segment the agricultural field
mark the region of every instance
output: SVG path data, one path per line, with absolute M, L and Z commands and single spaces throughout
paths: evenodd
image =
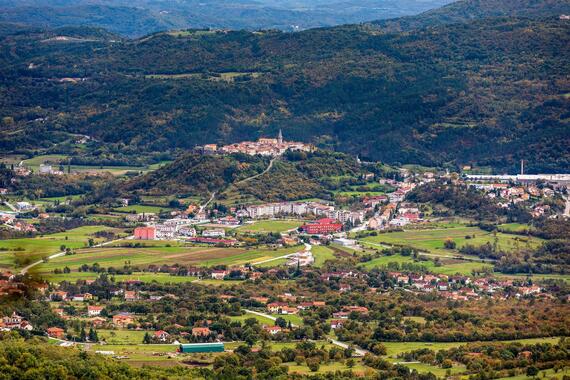
M 137 330 L 110 330 L 98 329 L 97 334 L 100 340 L 110 345 L 122 345 L 139 344 L 143 343 L 143 339 L 147 331 Z M 154 332 L 150 332 L 151 334 Z
M 102 351 L 112 351 L 114 355 L 127 357 L 120 360 L 126 362 L 131 365 L 138 366 L 148 365 L 169 366 L 175 366 L 181 364 L 177 357 L 177 353 L 178 345 L 168 344 L 140 344 L 118 345 L 97 344 L 87 346 L 85 348 L 91 352 Z
M 48 155 L 42 155 L 38 156 L 28 159 L 22 161 L 22 165 L 27 167 L 36 172 L 39 170 L 39 166 L 42 164 L 48 163 L 54 166 L 53 168 L 57 170 L 60 163 L 65 163 L 69 156 L 65 155 L 57 154 L 52 154 Z
M 534 248 L 539 246 L 542 240 L 534 237 L 526 237 L 502 233 L 498 233 L 494 234 L 483 230 L 477 227 L 470 227 L 464 226 L 460 227 L 441 229 L 417 230 L 412 230 L 400 232 L 382 233 L 377 236 L 369 236 L 360 240 L 364 242 L 379 244 L 381 243 L 410 246 L 433 254 L 447 255 L 456 253 L 456 250 L 448 250 L 444 248 L 444 243 L 447 239 L 451 239 L 457 244 L 457 248 L 469 244 L 478 246 L 487 243 L 494 244 L 496 239 L 498 248 L 507 251 L 512 251 L 518 248 L 530 247 Z
M 269 259 L 296 252 L 299 247 L 290 247 L 279 249 L 252 249 L 207 247 L 158 246 L 143 248 L 104 247 L 80 250 L 75 255 L 63 256 L 37 266 L 37 274 L 48 277 L 52 275 L 54 270 L 66 267 L 71 268 L 71 274 L 78 272 L 78 268 L 84 264 L 91 265 L 96 263 L 105 268 L 111 267 L 120 268 L 127 264 L 133 267 L 137 267 L 141 269 L 150 265 L 175 264 L 198 266 L 233 265 L 239 265 Z
M 527 231 L 532 229 L 532 227 L 527 224 L 515 223 L 504 223 L 506 224 L 501 224 L 497 226 L 498 229 L 502 231 L 514 233 Z
M 311 372 L 305 364 L 300 366 L 293 362 L 291 363 L 284 363 L 289 369 L 289 373 L 304 374 L 309 375 L 314 374 L 318 374 L 333 373 L 337 371 L 345 371 L 352 370 L 355 376 L 363 376 L 368 373 L 372 374 L 376 371 L 360 363 L 360 360 L 355 360 L 355 365 L 350 368 L 344 363 L 339 362 L 323 363 L 319 366 L 319 370 L 316 372 Z
M 387 348 L 387 356 L 395 359 L 397 355 L 402 353 L 426 348 L 434 351 L 445 350 L 464 345 L 466 342 L 383 342 L 382 344 Z M 559 337 L 548 337 L 546 338 L 536 338 L 501 341 L 506 343 L 515 342 L 523 344 L 528 344 L 549 343 L 554 344 L 559 341 Z
M 171 210 L 171 208 L 164 206 L 139 205 L 130 205 L 128 206 L 120 207 L 113 210 L 117 212 L 128 213 L 153 213 L 157 214 L 163 211 Z
M 104 226 L 85 226 L 59 233 L 31 238 L 11 239 L 0 242 L 0 267 L 13 268 L 19 266 L 23 266 L 47 256 L 60 252 L 60 248 L 63 244 L 66 248 L 76 249 L 86 247 L 90 238 L 94 239 L 95 243 L 99 243 L 104 241 L 103 239 L 95 238 L 94 233 L 101 231 L 112 231 L 116 233 L 121 233 L 121 230 L 116 229 Z
M 238 227 L 237 230 L 241 232 L 259 233 L 282 232 L 298 228 L 303 224 L 303 221 L 295 220 L 265 220 L 263 221 L 258 221 L 252 224 L 248 224 Z
M 121 282 L 131 280 L 141 281 L 145 283 L 149 283 L 156 282 L 161 284 L 172 283 L 180 283 L 191 282 L 197 280 L 197 277 L 187 276 L 174 276 L 164 273 L 135 272 L 129 275 L 114 274 L 109 276 L 110 279 L 114 279 L 115 282 Z M 78 280 L 96 280 L 100 275 L 99 273 L 91 272 L 72 272 L 70 273 L 62 273 L 58 274 L 50 273 L 42 273 L 41 277 L 53 283 L 58 283 L 63 281 L 74 282 Z
M 331 248 L 324 246 L 313 246 L 311 250 L 312 253 L 315 259 L 314 266 L 317 267 L 321 267 L 327 260 L 331 260 L 335 259 L 334 252 Z
M 242 323 L 243 324 L 245 320 L 253 318 L 257 320 L 260 324 L 264 324 L 270 326 L 271 326 L 275 325 L 275 321 L 269 318 L 255 314 L 248 313 L 238 316 L 230 316 L 231 321 L 238 321 Z
M 474 270 L 479 271 L 483 268 L 493 269 L 492 265 L 488 263 L 474 262 L 450 259 L 441 259 L 439 267 L 435 262 L 430 260 L 414 260 L 414 258 L 410 256 L 393 255 L 391 256 L 382 256 L 367 262 L 363 263 L 363 268 L 370 269 L 377 267 L 382 267 L 394 262 L 400 264 L 411 263 L 423 266 L 429 271 L 433 273 L 449 275 L 461 274 L 462 275 L 471 275 Z

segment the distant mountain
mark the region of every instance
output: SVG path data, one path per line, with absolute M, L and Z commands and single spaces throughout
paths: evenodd
M 274 135 L 282 128 L 286 139 L 311 142 L 323 147 L 390 163 L 416 163 L 430 166 L 472 164 L 491 167 L 500 172 L 516 172 L 520 159 L 527 160 L 529 172 L 570 170 L 570 104 L 568 76 L 570 69 L 570 23 L 557 17 L 534 19 L 509 17 L 484 19 L 393 34 L 381 33 L 371 25 L 352 25 L 308 30 L 300 33 L 191 30 L 156 34 L 132 41 L 101 35 L 98 29 L 85 29 L 84 37 L 78 37 L 82 28 L 41 31 L 33 30 L 0 36 L 0 154 L 36 152 L 86 154 L 111 160 L 190 148 L 203 143 L 226 143 Z M 66 140 L 68 133 L 87 134 L 98 141 L 83 149 Z
M 138 36 L 173 29 L 200 28 L 221 28 L 254 30 L 261 29 L 277 29 L 291 31 L 350 23 L 356 23 L 415 14 L 449 3 L 452 0 L 342 0 L 338 1 L 308 0 L 286 0 L 282 1 L 266 0 L 230 0 L 206 2 L 202 0 L 20 0 L 0 0 L 0 21 L 20 23 L 35 26 L 54 28 L 65 26 L 85 26 L 102 27 L 124 36 Z
M 464 23 L 478 19 L 494 17 L 526 17 L 530 18 L 555 17 L 565 14 L 570 14 L 570 0 L 461 0 L 439 8 L 430 10 L 415 16 L 410 16 L 387 20 L 379 20 L 372 23 L 379 26 L 385 31 L 392 32 L 407 31 L 431 26 L 456 23 Z

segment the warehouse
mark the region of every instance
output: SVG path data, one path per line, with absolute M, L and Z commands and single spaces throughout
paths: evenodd
M 218 342 L 214 343 L 206 343 L 184 344 L 180 344 L 179 351 L 181 353 L 197 353 L 220 352 L 224 352 L 224 343 Z

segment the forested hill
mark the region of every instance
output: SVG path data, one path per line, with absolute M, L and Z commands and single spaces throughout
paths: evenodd
M 541 20 L 506 18 L 485 19 L 463 24 L 445 25 L 403 34 L 385 34 L 367 25 L 317 29 L 297 33 L 198 31 L 162 33 L 135 40 L 113 39 L 94 29 L 81 34 L 76 30 L 57 30 L 45 32 L 20 32 L 0 37 L 0 148 L 2 153 L 37 151 L 56 152 L 70 149 L 65 139 L 68 132 L 87 134 L 105 143 L 107 151 L 93 151 L 98 156 L 129 152 L 133 154 L 191 148 L 196 144 L 232 142 L 275 134 L 282 127 L 286 139 L 300 140 L 392 163 L 444 164 L 448 162 L 492 165 L 499 171 L 514 171 L 519 159 L 527 159 L 530 171 L 567 171 L 570 166 L 568 116 L 570 23 L 555 17 Z
M 405 31 L 446 24 L 459 23 L 463 23 L 478 19 L 500 17 L 540 18 L 551 17 L 558 17 L 561 15 L 570 13 L 570 0 L 461 0 L 439 8 L 427 11 L 418 15 L 377 21 L 372 23 L 381 28 L 385 32 L 396 32 Z

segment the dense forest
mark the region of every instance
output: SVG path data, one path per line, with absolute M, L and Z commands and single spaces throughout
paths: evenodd
M 532 18 L 556 16 L 570 12 L 570 0 L 543 0 L 539 1 L 531 0 L 460 0 L 439 8 L 427 11 L 419 15 L 402 17 L 400 18 L 376 21 L 375 24 L 381 27 L 383 31 L 389 32 L 400 31 L 407 31 L 431 26 L 444 24 L 463 23 L 482 18 L 511 16 Z
M 387 34 L 377 25 L 358 25 L 308 30 L 300 33 L 193 30 L 158 34 L 135 40 L 124 40 L 98 29 L 72 28 L 43 31 L 2 28 L 0 40 L 0 149 L 1 153 L 69 152 L 69 133 L 85 134 L 96 138 L 82 154 L 88 156 L 103 143 L 115 155 L 168 152 L 205 143 L 225 143 L 272 135 L 282 128 L 286 139 L 309 141 L 321 146 L 392 163 L 417 163 L 426 165 L 471 164 L 490 166 L 501 172 L 516 170 L 519 159 L 526 159 L 531 172 L 559 172 L 570 168 L 568 114 L 568 22 L 554 17 L 545 19 L 493 18 L 457 24 L 436 26 L 407 33 Z M 538 15 L 559 9 L 557 2 L 544 1 Z

